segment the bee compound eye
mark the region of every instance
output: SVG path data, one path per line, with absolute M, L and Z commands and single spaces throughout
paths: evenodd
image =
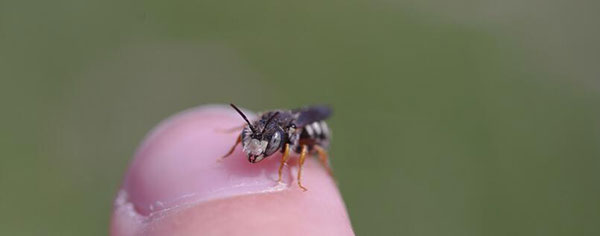
M 266 155 L 269 155 L 276 151 L 279 146 L 280 146 L 281 140 L 281 136 L 280 132 L 275 132 L 271 138 L 269 142 L 269 144 L 265 152 Z

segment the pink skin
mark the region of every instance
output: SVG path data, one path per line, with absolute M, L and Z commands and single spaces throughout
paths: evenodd
M 234 143 L 239 132 L 224 131 L 242 125 L 244 120 L 232 109 L 224 106 L 205 106 L 183 112 L 163 122 L 150 133 L 138 150 L 130 166 L 116 200 L 111 222 L 111 235 L 317 235 L 354 235 L 343 201 L 333 180 L 315 158 L 308 158 L 303 169 L 303 185 L 308 188 L 308 192 L 302 192 L 295 181 L 297 169 L 296 158 L 294 154 L 283 173 L 283 184 L 277 184 L 278 170 L 281 155 L 277 153 L 256 164 L 249 163 L 240 146 L 226 160 L 218 161 Z M 250 119 L 255 117 L 252 113 L 246 112 Z

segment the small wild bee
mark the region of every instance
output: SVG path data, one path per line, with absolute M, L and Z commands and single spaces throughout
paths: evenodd
M 258 120 L 250 122 L 242 111 L 233 104 L 230 104 L 241 116 L 247 123 L 233 146 L 223 158 L 229 156 L 235 149 L 238 144 L 242 143 L 244 151 L 248 157 L 248 161 L 252 163 L 256 163 L 273 154 L 279 150 L 283 153 L 279 170 L 279 175 L 278 182 L 282 181 L 282 170 L 288 159 L 290 150 L 300 154 L 297 181 L 299 187 L 304 191 L 308 190 L 301 183 L 301 178 L 302 166 L 308 153 L 318 153 L 319 159 L 331 175 L 331 170 L 329 166 L 327 150 L 329 144 L 330 132 L 328 127 L 324 120 L 328 118 L 331 113 L 331 108 L 324 106 L 314 106 L 291 110 L 278 110 L 265 112 L 260 115 Z

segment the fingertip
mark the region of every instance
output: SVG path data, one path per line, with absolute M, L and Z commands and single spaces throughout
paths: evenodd
M 212 212 L 213 206 L 220 206 L 219 209 L 227 209 L 214 219 L 220 222 L 226 220 L 225 216 L 236 217 L 240 220 L 237 225 L 250 227 L 263 224 L 264 221 L 252 222 L 244 219 L 243 215 L 261 214 L 268 208 L 273 216 L 262 216 L 255 219 L 274 219 L 285 213 L 289 217 L 301 213 L 307 217 L 319 219 L 333 212 L 335 216 L 321 222 L 336 222 L 352 232 L 344 204 L 334 182 L 324 169 L 314 160 L 307 160 L 302 182 L 310 189 L 303 193 L 292 179 L 298 168 L 292 162 L 290 167 L 284 168 L 284 185 L 278 185 L 277 180 L 280 155 L 275 155 L 258 163 L 249 163 L 239 147 L 225 160 L 220 159 L 235 142 L 238 133 L 224 132 L 217 131 L 239 126 L 245 123 L 236 111 L 228 106 L 218 105 L 209 105 L 186 110 L 165 120 L 149 133 L 138 149 L 125 176 L 123 184 L 116 199 L 111 226 L 111 235 L 128 235 L 145 234 L 153 229 L 174 230 L 166 219 L 172 219 L 176 222 L 184 222 L 179 216 L 184 212 L 191 214 L 198 214 L 199 220 L 210 222 L 202 218 L 206 212 Z M 189 224 L 200 225 L 217 230 L 224 229 L 226 225 L 191 223 Z M 242 202 L 247 202 L 252 199 L 252 203 L 238 209 L 224 206 L 224 202 L 236 206 Z M 255 118 L 251 112 L 244 111 L 250 119 Z M 185 210 L 189 209 L 201 209 L 200 212 Z M 285 211 L 276 211 L 282 207 L 287 207 Z M 285 202 L 286 198 L 293 198 L 293 201 Z M 233 202 L 227 199 L 239 199 Z

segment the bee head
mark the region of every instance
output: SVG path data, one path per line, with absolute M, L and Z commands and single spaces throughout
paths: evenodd
M 243 151 L 247 154 L 249 162 L 256 163 L 275 152 L 281 146 L 281 140 L 282 132 L 276 128 L 274 129 L 269 129 L 269 125 L 274 118 L 280 113 L 278 112 L 273 113 L 265 123 L 260 132 L 234 104 L 230 104 L 242 117 L 248 124 L 242 131 L 242 137 Z

